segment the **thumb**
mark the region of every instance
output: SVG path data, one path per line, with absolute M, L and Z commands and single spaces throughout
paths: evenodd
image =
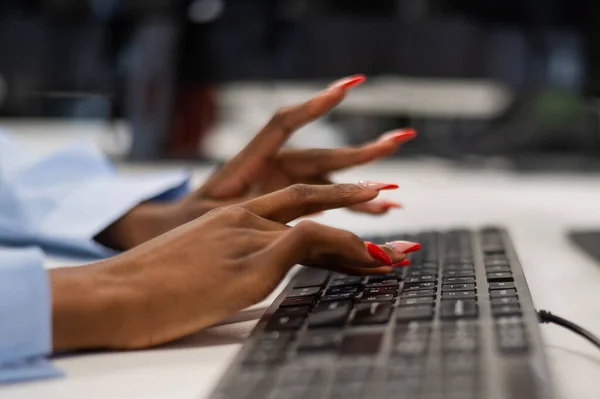
M 393 184 L 369 181 L 362 181 L 357 184 L 310 185 L 304 184 L 297 184 L 264 196 L 246 202 L 240 205 L 260 217 L 282 223 L 286 223 L 305 215 L 326 210 L 351 206 L 369 201 L 376 197 L 379 191 L 384 190 L 397 189 L 397 185 Z

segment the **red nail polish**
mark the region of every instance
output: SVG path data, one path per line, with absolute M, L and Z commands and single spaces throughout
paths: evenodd
M 404 253 L 408 253 L 417 251 L 421 249 L 422 248 L 421 244 L 418 243 L 413 246 L 405 250 Z
M 388 209 L 393 208 L 402 208 L 402 205 L 394 202 L 384 202 L 383 204 L 384 208 Z
M 380 247 L 373 243 L 369 242 L 365 242 L 365 246 L 366 246 L 368 252 L 372 258 L 386 265 L 391 266 L 393 263 L 391 259 Z
M 361 84 L 366 80 L 365 76 L 361 74 L 356 74 L 358 75 L 353 75 L 339 80 L 335 82 L 330 85 L 330 89 L 335 88 L 349 89 L 357 86 Z
M 385 183 L 373 181 L 365 181 L 361 180 L 358 184 L 362 187 L 371 189 L 379 191 L 384 190 L 389 190 L 398 189 L 399 187 L 398 185 L 389 183 Z
M 410 260 L 406 259 L 402 261 L 392 265 L 394 267 L 400 267 L 409 266 L 411 264 Z
M 416 137 L 416 131 L 411 128 L 406 128 L 408 129 L 403 129 L 385 133 L 381 137 L 380 135 L 379 141 L 393 141 L 399 143 L 403 143 L 411 140 Z

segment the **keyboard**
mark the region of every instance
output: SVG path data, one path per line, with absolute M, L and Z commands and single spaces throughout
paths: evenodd
M 411 265 L 384 276 L 356 277 L 303 267 L 269 308 L 211 396 L 215 399 L 265 398 L 270 399 L 376 399 L 381 398 L 468 399 L 472 398 L 511 399 L 553 398 L 553 390 L 538 326 L 538 320 L 523 272 L 506 231 L 492 227 L 476 231 L 464 230 L 372 237 L 365 239 L 379 243 L 399 239 L 421 242 L 422 250 L 409 255 Z

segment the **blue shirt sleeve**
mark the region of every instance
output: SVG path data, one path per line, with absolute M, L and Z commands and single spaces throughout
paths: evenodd
M 46 357 L 51 351 L 51 304 L 49 283 L 46 271 L 43 267 L 43 255 L 38 249 L 0 249 L 0 384 L 36 379 L 57 377 L 63 375 L 60 371 L 52 366 Z
M 172 201 L 180 198 L 188 192 L 189 174 L 184 170 L 148 175 L 130 175 L 118 174 L 100 150 L 92 145 L 83 143 L 70 146 L 49 155 L 38 156 L 21 145 L 0 129 L 0 244 L 21 246 L 28 245 L 41 247 L 46 251 L 70 255 L 98 257 L 110 256 L 115 252 L 94 241 L 95 236 L 141 202 L 149 200 Z

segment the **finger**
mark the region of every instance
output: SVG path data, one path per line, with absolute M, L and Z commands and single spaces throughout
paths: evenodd
M 402 144 L 415 138 L 416 134 L 414 129 L 408 128 L 390 132 L 382 135 L 378 140 L 358 147 L 351 147 L 332 149 L 323 149 L 295 150 L 284 155 L 287 163 L 293 166 L 288 166 L 289 169 L 297 170 L 300 177 L 305 176 L 324 175 L 334 171 L 364 164 L 390 155 L 397 151 L 398 147 Z
M 352 206 L 347 209 L 357 212 L 366 213 L 376 215 L 381 215 L 387 213 L 391 209 L 399 209 L 403 208 L 402 204 L 396 202 L 385 200 L 374 200 L 363 204 L 359 204 Z
M 265 161 L 274 156 L 280 148 L 294 131 L 308 123 L 324 115 L 341 102 L 349 89 L 365 81 L 365 77 L 361 75 L 355 75 L 335 82 L 327 89 L 305 103 L 280 109 L 267 124 L 243 150 L 229 162 L 204 185 L 204 189 L 216 196 L 225 196 L 237 194 L 246 188 L 261 169 Z
M 351 206 L 369 201 L 375 198 L 380 190 L 399 188 L 394 184 L 368 181 L 354 184 L 315 185 L 297 184 L 241 204 L 241 206 L 261 217 L 282 223 L 286 223 L 299 217 L 309 214 L 325 210 Z
M 387 213 L 391 209 L 398 209 L 403 208 L 402 204 L 393 201 L 385 200 L 373 200 L 368 202 L 351 206 L 347 208 L 356 212 L 371 214 L 374 215 L 381 215 Z M 320 178 L 314 179 L 310 183 L 322 185 L 335 184 L 330 179 L 326 178 Z
M 406 254 L 365 242 L 351 232 L 327 226 L 311 221 L 304 221 L 284 232 L 280 236 L 269 249 L 267 256 L 271 257 L 276 260 L 278 264 L 285 268 L 297 263 L 320 264 L 319 260 L 324 261 L 327 268 L 335 265 L 348 265 L 356 267 L 373 268 L 392 265 L 406 259 Z

